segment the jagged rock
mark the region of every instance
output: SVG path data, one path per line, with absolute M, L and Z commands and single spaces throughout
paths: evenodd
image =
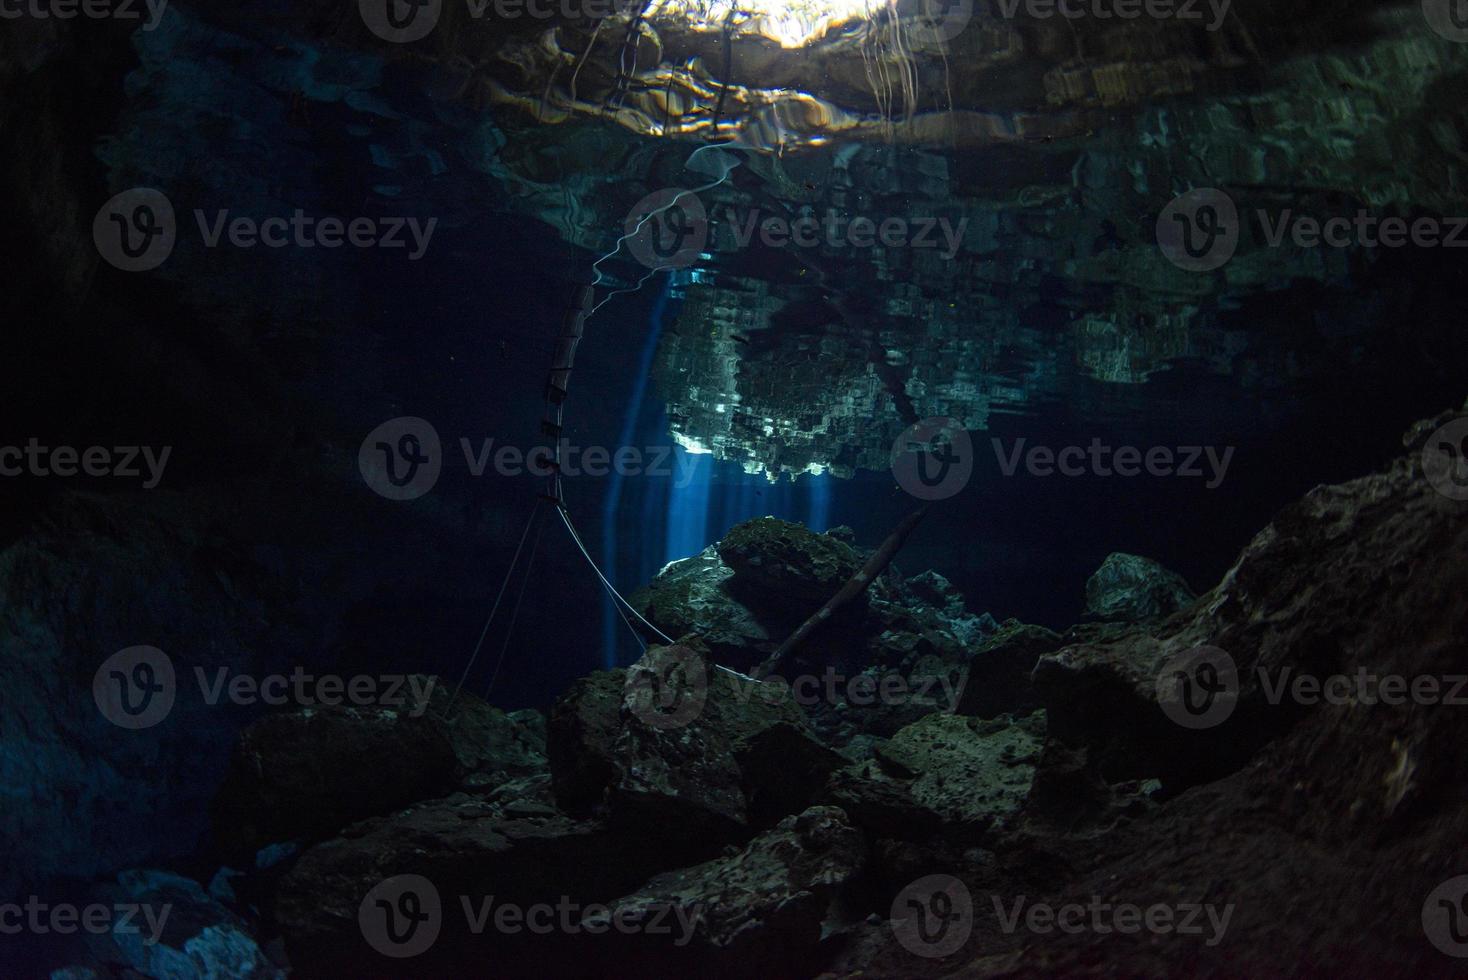
M 860 736 L 887 738 L 922 718 L 937 712 L 953 712 L 964 686 L 964 669 L 946 659 L 929 653 L 908 663 L 907 670 L 869 668 L 851 677 L 828 703 L 824 700 L 814 707 L 812 725 L 830 745 L 839 749 Z
M 598 672 L 575 681 L 553 706 L 547 726 L 547 753 L 555 794 L 561 805 L 571 814 L 586 814 L 603 802 L 606 790 L 616 777 L 613 746 L 622 724 L 622 701 L 626 685 L 626 669 Z
M 849 546 L 855 547 L 856 541 L 856 534 L 854 529 L 847 525 L 842 525 L 830 528 L 824 532 L 828 536 Z
M 974 615 L 968 612 L 965 600 L 949 580 L 935 571 L 929 570 L 902 580 L 901 587 L 921 602 L 936 609 L 942 616 L 944 626 L 963 646 L 973 648 L 999 630 L 1000 626 L 989 613 Z
M 926 840 L 938 831 L 942 823 L 937 814 L 914 800 L 907 782 L 894 779 L 883 772 L 875 762 L 869 760 L 839 770 L 830 776 L 822 798 L 822 802 L 839 807 L 849 814 L 854 823 L 874 836 L 906 840 Z
M 1100 568 L 1088 579 L 1085 589 L 1087 615 L 1104 620 L 1142 621 L 1169 615 L 1191 603 L 1196 597 L 1181 577 L 1154 561 L 1143 557 L 1119 552 L 1115 552 L 1107 556 Z
M 1032 686 L 1031 675 L 1041 655 L 1058 650 L 1064 643 L 1059 634 L 1043 627 L 1026 624 L 1012 619 L 1005 621 L 996 634 L 977 649 L 966 665 L 966 679 L 954 713 L 988 718 L 1007 713 L 1027 713 L 1040 705 L 1040 701 Z
M 833 771 L 847 764 L 847 759 L 819 742 L 804 727 L 785 722 L 778 722 L 737 740 L 734 750 L 752 823 L 756 826 L 769 826 L 786 815 L 802 811 L 816 802 L 827 778 Z
M 458 898 L 491 896 L 504 903 L 605 902 L 679 860 L 652 827 L 625 835 L 595 821 L 578 820 L 559 813 L 516 816 L 513 801 L 498 803 L 462 793 L 353 825 L 338 837 L 308 849 L 279 885 L 276 919 L 286 936 L 292 960 L 314 974 L 357 964 L 370 975 L 382 966 L 381 955 L 366 946 L 358 926 L 359 905 L 378 883 L 397 875 L 420 875 L 431 883 L 442 901 L 444 934 L 433 952 L 450 959 L 463 952 L 467 926 Z M 477 955 L 485 955 L 500 936 L 479 936 Z
M 772 603 L 800 602 L 809 605 L 812 612 L 839 591 L 861 566 L 861 559 L 851 547 L 832 537 L 815 533 L 801 525 L 766 516 L 745 522 L 732 528 L 718 544 L 720 558 L 732 570 L 736 587 L 746 586 L 761 593 Z
M 685 962 L 718 962 L 720 976 L 733 973 L 746 976 L 772 971 L 785 976 L 812 975 L 823 942 L 849 925 L 852 917 L 845 901 L 868 859 L 868 842 L 838 807 L 818 806 L 787 817 L 734 855 L 655 877 L 635 893 L 612 902 L 605 919 L 621 913 L 644 921 L 660 909 L 678 908 L 695 917 Z
M 595 675 L 578 683 L 557 703 L 551 714 L 548 748 L 557 797 L 571 813 L 588 813 L 602 806 L 618 826 L 659 826 L 668 839 L 703 848 L 748 837 L 752 816 L 745 786 L 761 788 L 754 823 L 778 815 L 771 810 L 800 802 L 800 794 L 783 791 L 772 767 L 771 746 L 780 745 L 818 771 L 827 753 L 809 734 L 802 714 L 785 686 L 759 682 L 712 667 L 695 640 L 671 647 L 653 646 L 632 669 Z
M 822 800 L 845 808 L 856 824 L 877 837 L 921 842 L 940 832 L 945 838 L 970 841 L 988 839 L 1018 813 L 1028 794 L 1044 735 L 1044 713 L 1038 713 L 1016 722 L 1006 718 L 989 721 L 951 715 L 931 714 L 874 747 L 875 761 L 861 762 L 837 771 L 829 778 Z
M 720 543 L 693 557 L 668 564 L 651 583 L 633 593 L 629 602 L 667 636 L 697 635 L 708 646 L 716 662 L 746 671 L 761 662 L 827 598 L 840 588 L 862 559 L 860 552 L 832 534 L 818 535 L 799 525 L 764 517 L 735 527 Z M 800 656 L 806 664 L 832 665 L 854 674 L 875 664 L 907 674 L 926 656 L 957 665 L 966 659 L 969 650 L 999 628 L 991 616 L 970 614 L 962 597 L 944 577 L 930 571 L 905 580 L 891 568 L 856 602 L 809 639 Z M 743 563 L 747 571 L 737 574 L 727 557 Z M 768 558 L 757 553 L 762 546 L 772 549 Z M 905 718 L 891 730 L 914 719 Z
M 913 800 L 936 815 L 946 825 L 962 828 L 968 834 L 982 833 L 1001 825 L 1018 811 L 1029 791 L 1045 730 L 1043 712 L 1018 721 L 1002 719 L 987 722 L 955 715 L 933 714 L 902 730 L 875 751 L 877 761 L 887 775 L 906 782 Z
M 1458 599 L 1468 587 L 1468 568 L 1461 559 L 1468 531 L 1460 506 L 1437 494 L 1422 476 L 1414 458 L 1402 458 L 1384 472 L 1338 485 L 1319 487 L 1285 509 L 1244 550 L 1218 586 L 1200 599 L 1186 615 L 1109 638 L 1071 646 L 1041 658 L 1033 678 L 1049 712 L 1052 732 L 1074 744 L 1087 744 L 1107 780 L 1159 777 L 1169 792 L 1223 775 L 1241 766 L 1261 745 L 1309 714 L 1311 707 L 1286 693 L 1275 698 L 1268 691 L 1294 676 L 1416 675 L 1447 672 L 1451 647 L 1468 627 L 1468 611 Z M 1159 699 L 1159 674 L 1195 661 L 1204 646 L 1226 653 L 1236 671 L 1233 705 L 1216 723 L 1185 727 L 1168 718 Z
M 478 786 L 495 785 L 506 780 L 546 771 L 546 717 L 537 710 L 528 709 L 507 713 L 463 690 L 455 697 L 451 688 L 441 681 L 434 686 L 427 714 L 442 731 L 453 750 L 460 780 L 474 779 Z
M 118 905 L 133 905 L 141 909 L 133 923 L 134 931 L 119 929 L 87 936 L 90 952 L 102 963 L 125 964 L 146 977 L 169 980 L 285 980 L 287 973 L 267 957 L 245 920 L 208 895 L 197 882 L 162 870 L 134 870 L 119 874 L 116 884 L 99 888 L 92 900 Z M 154 922 L 161 930 L 154 935 Z
M 449 709 L 451 692 L 429 678 L 416 678 L 420 689 L 433 692 L 427 704 L 403 709 L 376 707 L 320 706 L 264 717 L 243 732 L 213 808 L 216 833 L 228 853 L 251 854 L 270 842 L 319 839 L 368 816 L 385 814 L 414 802 L 446 794 L 468 779 L 480 789 L 546 768 L 543 745 L 536 732 L 463 691 Z
M 256 610 L 269 589 L 236 568 L 234 596 L 219 588 L 215 559 L 200 548 L 203 518 L 171 502 L 151 511 L 144 501 L 125 495 L 84 494 L 62 491 L 27 535 L 6 538 L 0 556 L 0 687 L 4 692 L 0 723 L 0 785 L 7 787 L 6 818 L 0 824 L 0 898 L 14 897 L 22 887 L 58 877 L 89 878 L 121 868 L 161 863 L 193 850 L 208 833 L 208 803 L 241 723 L 239 713 L 206 703 L 194 685 L 194 671 L 260 672 L 266 661 L 260 652 L 292 649 L 303 642 L 298 634 L 264 624 Z M 179 694 L 164 722 L 127 733 L 106 720 L 91 696 L 92 677 L 111 654 L 142 641 L 172 657 Z
M 800 617 L 779 609 L 755 608 L 736 597 L 728 586 L 735 573 L 721 559 L 716 545 L 711 545 L 698 555 L 668 564 L 650 584 L 634 592 L 629 600 L 636 610 L 666 635 L 676 637 L 695 633 L 707 644 L 717 660 L 740 668 L 752 667 L 773 651 L 780 640 L 799 625 Z

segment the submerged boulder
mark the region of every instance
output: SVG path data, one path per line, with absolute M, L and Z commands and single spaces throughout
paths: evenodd
M 676 863 L 658 833 L 643 827 L 639 833 L 621 833 L 598 821 L 577 819 L 537 806 L 532 813 L 517 809 L 516 802 L 457 794 L 350 826 L 340 836 L 308 849 L 280 883 L 276 899 L 276 922 L 286 936 L 291 959 L 309 975 L 380 975 L 384 960 L 360 925 L 371 895 L 388 880 L 415 875 L 421 903 L 430 892 L 440 905 L 440 935 L 426 964 L 460 963 L 494 954 L 498 943 L 511 944 L 511 938 L 481 929 L 477 935 L 466 911 L 485 901 L 520 904 L 604 901 L 629 891 L 651 875 Z
M 868 841 L 839 808 L 821 805 L 787 817 L 734 855 L 657 876 L 634 893 L 614 901 L 602 916 L 606 922 L 617 916 L 644 922 L 675 908 L 681 921 L 693 923 L 680 960 L 684 968 L 722 964 L 717 975 L 810 975 L 816 971 L 821 945 L 853 923 L 848 898 L 868 859 Z
M 550 719 L 548 749 L 555 790 L 561 805 L 576 814 L 604 813 L 619 826 L 658 826 L 666 841 L 704 850 L 747 838 L 760 821 L 783 815 L 779 809 L 809 802 L 778 767 L 792 761 L 796 772 L 809 770 L 814 784 L 838 762 L 811 734 L 787 686 L 758 682 L 711 664 L 705 649 L 694 640 L 669 647 L 654 646 L 630 669 L 601 673 L 580 681 L 557 702 Z M 753 811 L 749 793 L 757 793 Z
M 425 702 L 398 709 L 373 706 L 318 706 L 265 716 L 242 733 L 212 809 L 216 834 L 228 853 L 248 855 L 271 843 L 322 839 L 359 820 L 447 794 L 466 782 L 488 787 L 546 769 L 544 738 L 533 724 L 522 724 L 474 696 L 461 692 L 456 700 L 435 678 L 413 677 L 414 690 L 430 692 Z
M 1007 717 L 990 721 L 936 713 L 916 722 L 874 748 L 875 761 L 852 765 L 833 774 L 827 785 L 825 800 L 846 808 L 857 823 L 877 836 L 920 841 L 937 832 L 952 840 L 972 841 L 990 838 L 1016 816 L 1028 796 L 1045 735 L 1044 713 L 1015 721 Z
M 1328 679 L 1340 678 L 1349 703 L 1368 704 L 1377 694 L 1359 690 L 1352 678 L 1443 676 L 1449 672 L 1468 626 L 1468 609 L 1460 600 L 1468 590 L 1468 521 L 1461 505 L 1435 492 L 1414 458 L 1402 458 L 1384 472 L 1334 486 L 1320 486 L 1284 510 L 1246 547 L 1220 584 L 1180 616 L 1152 626 L 1140 626 L 1046 655 L 1037 664 L 1033 681 L 1049 711 L 1053 732 L 1071 743 L 1090 745 L 1095 761 L 1111 779 L 1158 777 L 1172 791 L 1225 775 L 1243 765 L 1258 748 L 1328 702 L 1320 690 Z M 1389 707 L 1377 700 L 1374 712 L 1401 713 L 1403 705 Z M 1303 676 L 1306 686 L 1301 697 L 1294 685 Z
M 100 963 L 123 964 L 137 972 L 128 975 L 174 980 L 204 978 L 218 980 L 284 980 L 288 972 L 272 961 L 259 944 L 249 923 L 206 892 L 197 882 L 167 871 L 147 869 L 122 872 L 114 883 L 99 888 L 91 898 L 118 908 L 137 908 L 139 914 L 126 926 L 87 936 L 91 954 Z
M 752 666 L 774 650 L 782 638 L 798 626 L 801 616 L 785 610 L 747 602 L 736 596 L 730 586 L 735 573 L 720 557 L 717 545 L 711 545 L 700 554 L 668 564 L 651 583 L 633 593 L 629 602 L 646 619 L 669 637 L 697 634 L 719 661 L 743 668 Z
M 720 558 L 732 570 L 736 586 L 748 586 L 775 602 L 796 601 L 819 605 L 834 596 L 861 567 L 862 559 L 851 546 L 834 537 L 813 532 L 801 524 L 766 517 L 747 521 L 732 528 L 717 545 Z
M 1117 621 L 1143 621 L 1167 616 L 1191 603 L 1196 597 L 1182 578 L 1151 559 L 1121 552 L 1115 552 L 1107 556 L 1100 568 L 1089 578 L 1085 586 L 1086 614 L 1094 619 Z
M 1012 619 L 1006 621 L 992 637 L 978 647 L 966 665 L 966 678 L 955 712 L 959 714 L 992 717 L 1006 713 L 1026 713 L 1040 706 L 1040 700 L 1033 688 L 1031 676 L 1039 658 L 1060 648 L 1065 642 L 1060 635 L 1046 628 L 1027 624 Z
M 1016 814 L 1028 794 L 1046 729 L 1043 712 L 1018 722 L 1002 719 L 987 722 L 961 716 L 933 714 L 906 728 L 875 750 L 878 763 L 889 776 L 908 782 L 909 792 L 917 803 L 932 811 L 945 825 L 962 827 L 971 832 L 989 830 Z

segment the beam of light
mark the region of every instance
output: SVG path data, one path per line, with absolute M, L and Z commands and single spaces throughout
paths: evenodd
M 637 374 L 619 437 L 619 447 L 632 446 L 636 437 L 654 357 L 663 327 L 664 316 L 671 290 L 671 280 L 665 277 L 650 315 L 650 331 L 640 358 Z M 617 467 L 613 465 L 603 511 L 602 566 L 615 587 L 617 583 L 619 511 L 622 496 L 623 476 Z M 608 595 L 603 602 L 603 658 L 605 667 L 610 669 L 618 665 L 617 646 L 621 618 L 614 601 Z
M 829 529 L 831 497 L 831 476 L 823 473 L 818 475 L 811 475 L 801 478 L 800 482 L 804 484 L 806 499 L 805 523 L 812 531 L 823 532 Z
M 708 545 L 709 510 L 714 462 L 711 456 L 689 453 L 680 446 L 674 449 L 675 457 L 673 484 L 669 491 L 664 554 L 664 563 L 695 555 Z

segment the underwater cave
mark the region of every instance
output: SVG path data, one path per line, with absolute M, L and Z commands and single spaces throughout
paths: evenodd
M 260 0 L 0 0 L 0 254 L 10 272 L 0 298 L 0 979 L 269 980 L 332 978 L 1460 977 L 1468 973 L 1468 155 L 1468 0 Z

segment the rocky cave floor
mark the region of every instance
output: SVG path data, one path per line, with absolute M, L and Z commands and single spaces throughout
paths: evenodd
M 91 960 L 55 977 L 491 976 L 1331 976 L 1416 977 L 1462 975 L 1465 961 L 1443 951 L 1462 934 L 1457 910 L 1428 900 L 1468 868 L 1468 784 L 1463 781 L 1468 705 L 1271 696 L 1280 676 L 1450 676 L 1463 672 L 1468 620 L 1468 506 L 1433 491 L 1417 456 L 1426 423 L 1404 436 L 1405 453 L 1384 471 L 1313 491 L 1277 514 L 1212 591 L 1195 597 L 1179 578 L 1141 557 L 1114 554 L 1087 586 L 1088 621 L 1064 633 L 974 614 L 941 576 L 888 570 L 858 603 L 815 636 L 786 676 L 807 681 L 758 685 L 713 663 L 748 669 L 847 580 L 864 556 L 848 535 L 763 519 L 741 525 L 705 553 L 668 567 L 632 601 L 677 644 L 651 647 L 638 664 L 577 680 L 548 714 L 503 711 L 441 685 L 424 711 L 322 707 L 270 715 L 245 730 L 212 813 L 222 871 L 205 885 L 160 869 L 126 872 L 100 894 L 175 908 L 159 944 L 114 934 L 95 941 Z M 1237 667 L 1236 699 L 1218 724 L 1179 724 L 1159 676 L 1176 655 L 1204 645 L 1225 651 Z M 514 919 L 473 926 L 491 895 L 496 908 L 566 907 L 547 936 Z M 373 925 L 385 911 L 422 918 L 426 932 Z

